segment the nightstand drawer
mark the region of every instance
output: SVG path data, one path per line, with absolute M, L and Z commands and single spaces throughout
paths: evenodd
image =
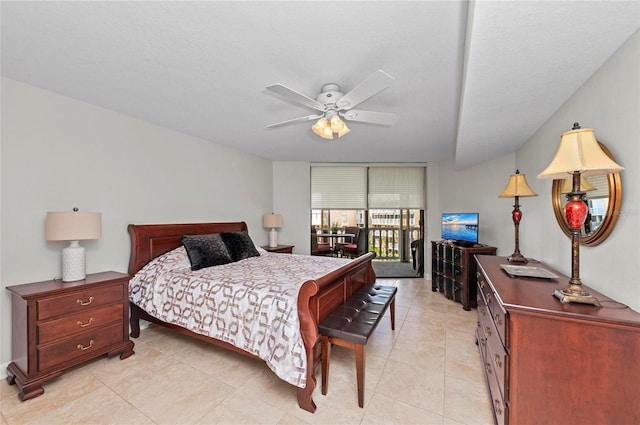
M 38 363 L 39 371 L 43 371 L 54 366 L 71 361 L 79 357 L 86 355 L 91 355 L 94 351 L 99 351 L 108 346 L 119 342 L 123 340 L 123 330 L 122 323 L 116 323 L 107 327 L 97 328 L 94 331 L 84 332 L 53 344 L 38 347 Z
M 41 320 L 66 314 L 89 310 L 99 306 L 117 302 L 122 302 L 123 296 L 123 289 L 121 284 L 117 284 L 92 288 L 83 289 L 68 295 L 41 299 L 37 301 L 38 311 L 38 320 Z
M 72 314 L 59 319 L 52 320 L 38 325 L 38 344 L 43 344 L 82 332 L 91 330 L 112 323 L 122 321 L 123 313 L 123 304 L 115 304 L 113 305 L 93 309 L 89 311 Z

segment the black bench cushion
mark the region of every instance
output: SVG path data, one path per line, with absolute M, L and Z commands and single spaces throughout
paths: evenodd
M 366 285 L 361 288 L 319 324 L 320 334 L 364 345 L 378 324 L 395 295 L 397 291 L 397 287 L 378 285 Z

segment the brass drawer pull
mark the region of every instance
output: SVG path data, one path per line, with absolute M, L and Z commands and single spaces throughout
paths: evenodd
M 94 319 L 92 316 L 87 323 L 82 323 L 81 321 L 77 321 L 77 325 L 81 327 L 82 328 L 86 327 L 92 324 L 92 323 Z
M 90 296 L 88 302 L 84 302 L 80 299 L 77 300 L 76 303 L 82 306 L 85 306 L 91 304 L 94 299 L 94 297 L 92 296 Z
M 490 363 L 486 363 L 485 366 L 487 372 L 490 376 L 492 373 L 492 369 Z
M 498 354 L 496 354 L 494 358 L 494 363 L 498 368 L 502 368 L 502 363 Z
M 498 415 L 502 415 L 502 411 L 501 404 L 500 400 L 494 399 L 494 401 L 495 413 Z
M 88 346 L 86 346 L 86 347 L 81 344 L 79 344 L 78 343 L 77 348 L 83 351 L 88 349 L 92 347 L 94 343 L 94 340 L 90 340 L 90 342 Z
M 486 338 L 481 338 L 481 340 L 480 341 L 482 346 L 486 346 Z
M 497 312 L 494 316 L 494 320 L 497 326 L 498 325 L 502 325 L 502 316 L 498 313 Z
M 486 335 L 490 337 L 492 335 L 491 328 L 488 326 L 485 327 L 486 333 Z

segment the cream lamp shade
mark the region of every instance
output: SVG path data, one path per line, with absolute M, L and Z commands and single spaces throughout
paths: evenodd
M 276 229 L 282 227 L 282 215 L 273 213 L 269 214 L 265 214 L 263 217 L 263 227 L 271 229 L 269 233 L 269 247 L 277 247 L 278 241 L 277 233 Z
M 81 280 L 85 278 L 85 249 L 79 245 L 79 240 L 86 240 L 99 239 L 101 236 L 101 213 L 93 212 L 79 212 L 76 208 L 72 211 L 47 212 L 45 227 L 45 236 L 47 241 L 69 241 L 70 245 L 63 249 L 62 256 L 62 280 L 66 282 Z
M 541 179 L 565 179 L 575 172 L 580 172 L 581 176 L 607 174 L 622 171 L 624 168 L 608 157 L 600 147 L 591 128 L 577 128 L 562 134 L 560 145 L 556 154 L 552 161 L 544 171 L 537 176 Z
M 516 171 L 516 174 L 510 176 L 510 178 L 506 187 L 500 194 L 499 197 L 527 197 L 538 196 L 528 185 L 526 181 L 526 176 Z

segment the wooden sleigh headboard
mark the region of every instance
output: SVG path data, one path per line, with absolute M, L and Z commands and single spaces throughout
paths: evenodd
M 131 224 L 128 226 L 131 242 L 131 252 L 128 272 L 131 276 L 153 259 L 182 245 L 180 239 L 181 235 L 209 234 L 225 232 L 249 231 L 245 222 L 227 222 L 225 223 L 196 223 L 174 224 L 157 224 L 139 225 Z

